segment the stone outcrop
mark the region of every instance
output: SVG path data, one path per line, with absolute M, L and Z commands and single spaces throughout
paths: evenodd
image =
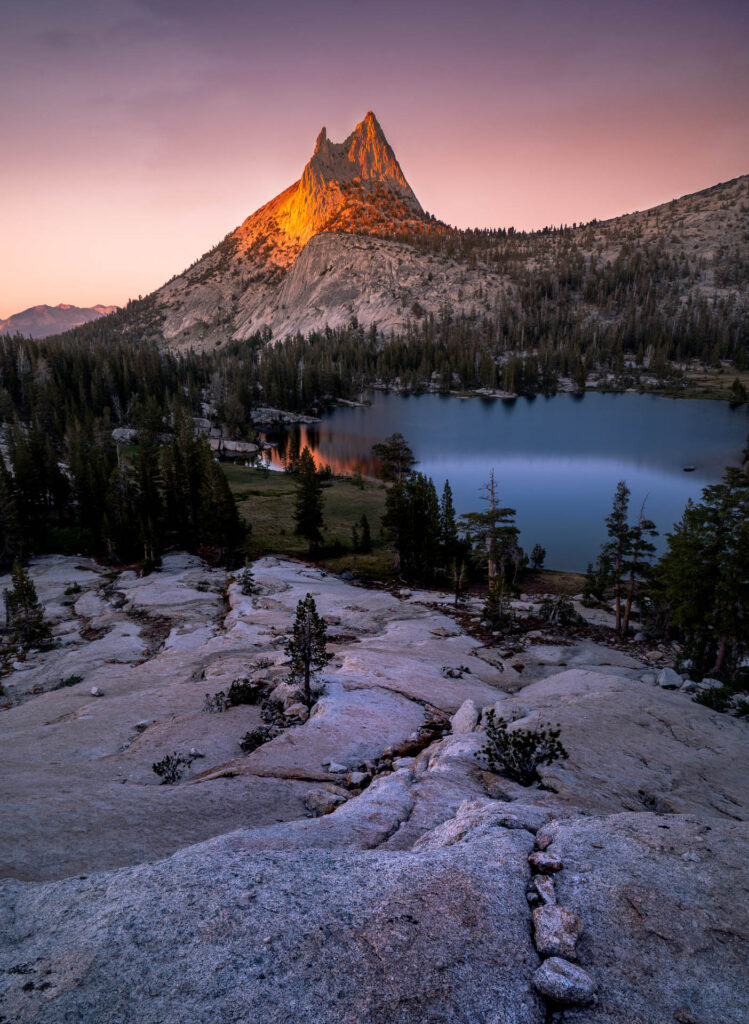
M 170 555 L 159 574 L 111 578 L 81 559 L 41 559 L 31 569 L 61 647 L 34 653 L 7 677 L 0 766 L 3 880 L 0 884 L 0 1014 L 15 1024 L 253 1020 L 332 1024 L 447 1024 L 459 1020 L 492 1024 L 664 1024 L 738 1024 L 749 1016 L 744 980 L 749 944 L 745 866 L 749 852 L 746 723 L 693 703 L 689 694 L 643 681 L 641 663 L 603 645 L 569 645 L 560 659 L 542 635 L 524 648 L 525 663 L 548 675 L 522 685 L 500 652 L 488 654 L 426 595 L 367 590 L 300 563 L 266 557 L 252 566 L 258 591 L 247 597 L 230 576 L 183 555 Z M 481 716 L 492 706 L 516 729 L 559 722 L 569 759 L 541 768 L 542 785 L 525 787 L 485 770 Z M 283 648 L 297 602 L 308 591 L 339 639 L 310 716 L 285 716 L 296 698 L 286 685 Z M 244 679 L 268 701 L 208 714 L 203 699 Z M 172 749 L 185 756 L 185 775 L 176 785 L 161 786 L 150 765 Z M 242 735 L 262 726 L 270 738 L 247 754 L 238 747 Z M 56 689 L 62 669 L 80 678 Z

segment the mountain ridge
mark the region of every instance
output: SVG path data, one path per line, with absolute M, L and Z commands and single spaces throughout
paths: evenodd
M 493 339 L 497 357 L 520 342 L 519 351 L 568 344 L 591 350 L 604 332 L 608 343 L 631 351 L 661 345 L 673 350 L 666 358 L 710 354 L 713 335 L 721 334 L 723 358 L 745 348 L 749 310 L 749 176 L 738 177 L 646 210 L 580 225 L 529 232 L 500 229 L 456 230 L 422 209 L 374 113 L 370 111 L 341 143 L 332 142 L 323 127 L 301 177 L 248 217 L 211 250 L 146 298 L 146 314 L 132 314 L 129 334 L 155 340 L 177 350 L 203 350 L 256 337 L 275 342 L 294 335 L 358 325 L 374 330 L 379 338 L 411 337 L 457 318 Z M 118 317 L 111 327 L 116 334 L 122 325 Z
M 18 333 L 33 338 L 49 336 L 66 331 L 111 313 L 121 308 L 115 305 L 96 304 L 90 307 L 79 307 L 73 304 L 60 303 L 55 306 L 44 304 L 38 304 L 0 320 L 0 335 Z

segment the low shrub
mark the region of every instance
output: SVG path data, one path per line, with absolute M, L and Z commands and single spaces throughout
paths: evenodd
M 733 690 L 726 686 L 708 688 L 694 695 L 693 701 L 712 710 L 723 712 L 730 710 L 732 705 Z
M 559 759 L 568 759 L 568 753 L 559 741 L 560 729 L 546 728 L 531 730 L 517 729 L 510 731 L 507 722 L 502 718 L 497 719 L 493 709 L 487 713 L 486 731 L 487 741 L 479 753 L 485 757 L 490 771 L 504 775 L 526 787 L 539 780 L 538 767 L 543 764 L 550 764 Z
M 190 756 L 182 755 L 175 751 L 171 754 L 167 754 L 161 761 L 156 762 L 152 765 L 152 769 L 161 779 L 161 785 L 168 785 L 177 783 L 181 778 L 184 772 L 185 768 L 191 764 L 192 760 Z
M 76 674 L 72 674 L 65 678 L 61 678 L 57 684 L 52 688 L 56 690 L 73 686 L 83 681 L 83 676 Z
M 210 713 L 220 713 L 231 707 L 242 705 L 254 705 L 260 703 L 264 695 L 264 688 L 262 684 L 248 679 L 236 679 L 231 684 L 227 692 L 222 690 L 212 695 L 206 693 L 203 705 L 203 710 Z
M 581 623 L 583 619 L 574 607 L 573 602 L 562 596 L 545 598 L 540 606 L 539 617 L 553 625 L 569 626 Z
M 258 727 L 247 732 L 240 741 L 240 747 L 246 753 L 250 753 L 266 742 L 269 738 L 269 730 L 265 727 Z

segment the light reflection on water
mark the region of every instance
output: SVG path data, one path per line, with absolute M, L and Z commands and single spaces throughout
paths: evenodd
M 547 567 L 580 571 L 594 558 L 605 535 L 604 523 L 617 482 L 623 478 L 631 489 L 633 513 L 647 497 L 646 510 L 663 535 L 679 519 L 688 498 L 698 499 L 704 486 L 719 479 L 726 464 L 736 463 L 749 431 L 749 406 L 732 409 L 725 403 L 702 401 L 674 401 L 641 394 L 566 396 L 511 401 L 449 398 L 433 395 L 409 396 L 373 392 L 368 407 L 335 409 L 318 424 L 299 427 L 300 446 L 309 445 L 318 465 L 329 464 L 335 474 L 375 473 L 370 445 L 397 431 L 405 436 L 419 461 L 417 469 L 433 477 L 439 491 L 448 477 L 458 513 L 480 508 L 479 490 L 494 467 L 502 502 L 517 509 L 522 544 L 528 551 L 537 541 L 547 548 Z M 268 437 L 281 443 L 271 456 L 272 468 L 282 468 L 285 437 Z M 695 472 L 684 473 L 686 465 L 695 465 Z

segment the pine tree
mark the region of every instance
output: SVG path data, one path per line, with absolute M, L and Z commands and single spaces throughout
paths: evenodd
M 297 473 L 300 469 L 300 437 L 298 429 L 292 429 L 288 435 L 285 459 L 285 470 L 289 473 Z
M 381 463 L 381 475 L 384 480 L 401 482 L 408 476 L 416 462 L 414 455 L 402 434 L 394 433 L 383 442 L 379 442 L 372 446 L 372 453 Z
M 459 542 L 455 512 L 452 495 L 452 491 L 448 479 L 444 485 L 440 502 L 439 525 L 439 542 L 446 565 L 455 556 Z
M 302 683 L 302 699 L 310 711 L 315 700 L 312 685 L 314 673 L 322 669 L 334 656 L 326 651 L 327 639 L 327 629 L 324 619 L 318 614 L 314 598 L 308 593 L 303 600 L 298 601 L 291 637 L 285 646 L 285 651 L 291 662 L 291 678 L 294 683 Z
M 625 594 L 624 574 L 632 548 L 632 539 L 628 521 L 628 512 L 630 493 L 625 481 L 620 481 L 617 486 L 611 512 L 606 518 L 606 523 L 609 540 L 603 547 L 610 561 L 616 619 L 615 629 L 618 634 L 622 632 L 622 600 Z
M 359 544 L 360 550 L 363 554 L 367 554 L 371 552 L 372 546 L 370 525 L 367 517 L 365 513 L 363 513 L 360 520 L 360 525 L 361 531 Z
M 466 562 L 462 560 L 454 559 L 451 565 L 450 573 L 452 584 L 454 599 L 454 604 L 456 607 L 463 601 L 467 584 Z
M 12 572 L 13 587 L 6 595 L 6 606 L 10 625 L 17 640 L 25 648 L 37 645 L 48 640 L 51 635 L 50 625 L 45 621 L 43 607 L 39 601 L 34 583 L 17 558 L 13 565 Z
M 487 565 L 488 581 L 488 592 L 485 615 L 488 621 L 496 623 L 503 619 L 508 607 L 510 588 L 516 577 L 522 560 L 522 552 L 517 541 L 519 531 L 514 522 L 515 509 L 499 506 L 494 470 L 485 488 L 488 510 L 464 514 L 460 518 L 467 538 L 473 546 L 474 558 Z
M 11 565 L 15 559 L 21 557 L 23 553 L 23 533 L 19 517 L 13 477 L 7 468 L 1 453 L 0 456 L 0 567 Z
M 543 566 L 546 555 L 546 549 L 537 543 L 534 546 L 531 552 L 531 562 L 533 570 L 540 570 Z
M 314 460 L 308 447 L 305 446 L 300 457 L 298 467 L 298 487 L 294 517 L 296 524 L 296 532 L 307 540 L 310 554 L 322 542 L 323 508 L 322 482 L 316 470 Z
M 625 565 L 627 576 L 625 585 L 626 589 L 626 600 L 622 625 L 622 631 L 625 635 L 628 631 L 632 607 L 635 600 L 641 605 L 645 588 L 650 572 L 650 563 L 655 552 L 655 546 L 648 538 L 657 536 L 655 523 L 644 517 L 645 500 L 643 501 L 636 524 L 629 529 L 630 558 Z
M 698 503 L 689 502 L 681 520 L 667 537 L 668 548 L 656 568 L 655 599 L 684 640 L 685 655 L 693 660 L 695 673 L 732 679 L 749 649 L 749 473 L 729 467 L 720 483 L 705 488 Z

